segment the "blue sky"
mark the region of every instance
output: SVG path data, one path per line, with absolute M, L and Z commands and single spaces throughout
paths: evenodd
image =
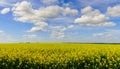
M 120 41 L 120 9 L 120 0 L 0 0 L 0 40 L 1 44 L 3 42 L 95 42 L 114 43 L 119 43 Z

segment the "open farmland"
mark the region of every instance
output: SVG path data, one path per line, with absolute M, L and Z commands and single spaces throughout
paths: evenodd
M 0 44 L 0 69 L 111 69 L 120 69 L 120 45 L 118 44 L 81 44 L 63 43 L 22 43 L 20 44 Z

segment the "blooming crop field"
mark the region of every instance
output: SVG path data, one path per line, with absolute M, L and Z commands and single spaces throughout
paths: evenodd
M 63 43 L 22 43 L 20 44 L 0 44 L 0 69 L 111 69 L 120 69 L 120 45 L 118 44 L 81 44 Z

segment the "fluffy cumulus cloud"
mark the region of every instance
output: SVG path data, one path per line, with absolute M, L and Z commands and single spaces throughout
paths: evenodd
M 114 26 L 117 25 L 113 22 L 108 22 L 109 17 L 108 17 L 100 12 L 99 10 L 95 9 L 94 10 L 91 6 L 87 6 L 89 7 L 86 7 L 81 10 L 82 16 L 79 18 L 75 19 L 75 23 L 82 24 L 80 25 L 94 26 Z
M 45 21 L 48 19 L 52 19 L 60 15 L 66 16 L 67 15 L 72 15 L 70 16 L 75 15 L 77 15 L 78 11 L 74 9 L 71 9 L 67 7 L 68 8 L 64 8 L 59 6 L 53 6 L 41 7 L 38 9 L 33 9 L 31 3 L 30 3 L 26 1 L 24 1 L 16 3 L 12 9 L 14 18 L 16 21 L 20 21 L 25 23 L 28 22 L 26 23 L 31 23 L 35 25 L 33 28 L 31 28 L 30 32 L 43 31 L 45 31 L 46 27 L 48 27 L 49 26 L 47 22 Z
M 1 10 L 1 14 L 8 14 L 6 13 L 10 12 L 10 8 L 5 8 Z
M 119 8 L 120 10 L 120 5 L 115 5 L 117 6 L 109 7 L 107 9 L 107 14 L 114 17 L 120 17 L 120 12 Z
M 74 9 L 70 9 L 69 7 L 65 8 L 61 8 L 61 11 L 64 16 L 66 15 L 70 15 L 73 16 L 78 14 L 78 11 Z

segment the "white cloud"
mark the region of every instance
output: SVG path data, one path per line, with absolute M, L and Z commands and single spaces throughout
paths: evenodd
M 100 26 L 116 26 L 116 23 L 112 22 L 104 22 L 103 25 Z
M 32 27 L 28 32 L 34 32 L 43 31 L 47 31 L 45 29 L 48 25 L 49 24 L 42 22 L 44 23 L 39 23 L 37 24 L 36 22 L 36 26 Z M 40 24 L 40 25 L 39 26 L 39 24 Z
M 42 0 L 42 3 L 45 4 L 54 4 L 58 3 L 58 0 Z
M 96 33 L 92 35 L 95 37 L 109 37 L 113 36 L 109 33 Z
M 29 34 L 31 35 L 23 35 L 24 38 L 30 39 L 34 39 L 39 38 L 38 36 L 34 34 Z
M 103 27 L 107 27 L 116 26 L 116 23 L 112 22 L 102 22 L 104 23 L 96 24 L 85 24 L 88 26 L 92 26 Z
M 33 9 L 31 3 L 30 3 L 26 1 L 24 1 L 16 3 L 14 7 L 12 9 L 14 17 L 14 18 L 16 21 L 20 21 L 26 23 L 27 22 L 28 23 L 32 23 L 36 26 L 34 27 L 30 30 L 31 32 L 38 31 L 44 31 L 44 30 L 48 25 L 49 24 L 45 21 L 48 19 L 51 19 L 56 17 L 60 15 L 61 14 L 65 16 L 66 15 L 75 15 L 79 12 L 77 10 L 68 8 L 65 8 L 57 6 L 53 6 L 41 7 L 38 9 Z
M 5 7 L 11 7 L 17 2 L 23 1 L 21 0 L 0 0 L 0 6 Z
M 5 33 L 4 31 L 0 30 L 0 43 L 7 42 L 15 42 L 16 40 L 11 36 Z
M 5 31 L 0 30 L 0 34 L 1 34 Z
M 90 26 L 115 26 L 116 24 L 112 22 L 108 22 L 109 17 L 108 17 L 100 12 L 99 10 L 95 9 L 93 9 L 93 8 L 89 6 L 84 8 L 81 10 L 81 12 L 83 15 L 79 18 L 75 19 L 74 23 L 75 22 L 76 23 L 85 25 Z
M 70 25 L 66 27 L 62 26 L 52 26 L 51 29 L 52 29 L 51 36 L 53 38 L 60 38 L 58 39 L 65 38 L 66 37 L 65 32 L 66 31 L 69 29 L 75 28 L 74 27 L 74 25 Z
M 101 40 L 99 41 L 106 42 L 104 41 L 114 43 L 115 42 L 116 43 L 120 41 L 119 38 L 120 38 L 119 34 L 120 36 L 120 30 L 107 30 L 107 31 L 99 33 L 94 33 L 93 35 L 94 39 L 98 40 L 97 41 Z
M 5 8 L 1 10 L 1 14 L 6 14 L 10 12 L 10 8 Z
M 74 25 L 70 25 L 69 24 L 68 29 L 74 28 Z
M 68 29 L 62 26 L 52 26 L 54 27 L 50 27 L 52 28 L 51 37 L 54 38 L 64 38 L 65 36 L 64 31 L 66 31 Z
M 74 23 L 74 21 L 75 17 L 69 16 L 63 16 L 65 17 L 61 16 L 57 16 L 59 17 L 54 18 L 49 22 L 53 23 L 57 22 L 55 23 L 59 24 L 57 23 L 62 24 L 67 24 Z
M 103 36 L 105 34 L 101 33 L 94 33 L 93 36 L 96 37 Z
M 0 6 L 5 6 L 12 5 L 10 3 L 5 0 L 0 0 Z
M 68 6 L 67 8 L 63 9 L 65 8 L 62 8 L 62 12 L 64 13 L 62 13 L 65 17 L 65 15 L 69 15 L 73 16 L 78 14 L 78 11 L 74 9 L 70 9 Z
M 45 13 L 41 13 L 41 16 L 40 13 L 38 11 L 40 10 L 34 10 L 32 7 L 31 3 L 30 3 L 26 1 L 22 1 L 24 2 L 19 2 L 16 4 L 15 5 L 12 9 L 14 17 L 16 18 L 13 18 L 17 21 L 20 21 L 26 23 L 26 22 L 31 23 L 35 24 L 33 25 L 38 25 L 38 26 L 42 28 L 40 29 L 43 29 L 45 24 L 47 24 L 45 22 L 45 18 L 44 17 L 40 17 Z M 34 28 L 34 27 L 33 26 L 33 28 Z
M 117 6 L 109 7 L 107 9 L 107 14 L 114 17 L 120 17 L 120 12 L 119 8 L 120 10 L 120 5 L 115 5 Z

